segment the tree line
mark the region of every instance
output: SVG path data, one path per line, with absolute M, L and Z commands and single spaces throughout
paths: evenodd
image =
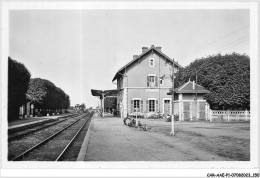
M 69 108 L 70 104 L 69 96 L 60 88 L 55 86 L 53 83 L 47 80 L 38 78 L 35 78 L 30 80 L 29 85 L 27 92 L 32 98 L 33 102 L 40 108 L 45 109 L 65 109 Z
M 250 110 L 250 59 L 248 55 L 235 53 L 223 55 L 219 54 L 211 56 L 205 58 L 197 59 L 184 68 L 179 70 L 179 71 L 176 75 L 175 84 L 175 88 L 181 86 L 189 80 L 194 81 L 196 80 L 196 74 L 197 76 L 197 83 L 203 86 L 208 89 L 211 93 L 205 95 L 205 98 L 210 105 L 211 109 L 227 110 L 228 109 L 233 110 L 246 109 Z
M 8 56 L 8 121 L 18 119 L 19 117 L 19 107 L 27 102 L 26 95 L 30 97 L 31 102 L 35 104 L 38 108 L 45 109 L 67 109 L 70 105 L 70 101 L 69 97 L 62 89 L 57 87 L 51 82 L 47 80 L 38 78 L 32 78 L 31 80 L 31 75 L 28 69 L 23 64 L 12 59 Z
M 84 111 L 86 108 L 86 107 L 84 103 L 80 104 L 76 104 L 75 106 L 75 110 L 76 109 Z

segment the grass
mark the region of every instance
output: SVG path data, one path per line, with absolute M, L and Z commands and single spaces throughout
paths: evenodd
M 196 151 L 202 151 L 206 152 L 210 155 L 216 155 L 228 161 L 250 161 L 250 123 L 223 123 L 213 123 L 191 122 L 179 122 L 175 124 L 175 131 L 174 142 L 172 146 L 177 147 L 181 149 L 185 147 L 191 147 L 195 153 Z M 171 130 L 171 127 L 169 123 L 161 121 L 151 121 L 147 120 L 146 122 L 151 128 L 151 132 L 155 132 L 164 136 L 168 136 Z M 200 155 L 197 156 L 200 158 Z

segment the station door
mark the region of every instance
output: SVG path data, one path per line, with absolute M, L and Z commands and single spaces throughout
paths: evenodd
M 197 104 L 199 103 L 196 102 L 192 102 L 191 105 L 192 119 L 194 121 L 198 120 L 197 119 L 197 115 L 198 113 Z
M 190 119 L 190 111 L 191 113 L 190 108 L 190 102 L 183 102 L 183 109 L 184 117 L 184 121 L 189 121 Z
M 206 102 L 199 102 L 199 114 L 200 112 L 199 117 L 200 120 L 205 120 L 206 119 L 205 114 L 205 107 L 206 109 L 205 105 L 206 107 Z

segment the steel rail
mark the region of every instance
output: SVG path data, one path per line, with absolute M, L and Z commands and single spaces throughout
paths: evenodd
M 33 130 L 29 130 L 20 134 L 9 134 L 12 135 L 8 137 L 8 142 L 15 140 L 18 140 L 24 137 L 34 133 L 41 130 L 52 126 L 59 123 L 66 121 L 68 119 L 64 119 L 64 120 L 55 121 L 50 123 L 43 123 L 46 124 L 40 127 L 38 126 L 40 125 L 31 128 L 29 128 Z M 22 129 L 21 133 L 23 131 Z M 38 127 L 40 128 L 37 128 Z
M 63 122 L 70 118 L 67 117 L 73 118 L 79 116 L 77 115 L 71 115 L 64 117 L 60 117 L 56 120 L 52 120 L 48 122 L 41 122 L 36 124 L 28 125 L 27 127 L 23 127 L 16 131 L 16 132 L 8 134 L 9 135 L 8 138 L 8 142 L 15 140 L 18 140 L 24 137 L 39 131 L 46 128 L 50 127 L 61 122 Z M 56 121 L 60 119 L 64 119 L 59 121 Z M 27 129 L 29 129 L 28 131 L 24 131 Z M 20 134 L 16 134 L 20 132 L 22 133 Z M 45 124 L 42 126 L 40 125 Z
M 72 144 L 75 140 L 76 138 L 79 134 L 83 128 L 87 123 L 89 120 L 90 119 L 91 119 L 93 114 L 92 114 L 90 115 L 89 116 L 89 117 L 86 121 L 80 128 L 74 136 L 63 150 L 59 156 L 57 157 L 55 161 L 61 161 L 63 157 L 64 157 L 66 153 L 72 145 Z
M 24 130 L 33 128 L 43 124 L 52 123 L 50 122 L 55 122 L 56 119 L 47 119 L 49 120 L 43 120 L 39 122 L 30 124 L 29 122 L 28 125 L 23 126 L 15 128 L 9 129 L 8 130 L 8 134 L 11 134 L 23 131 Z M 68 117 L 73 118 L 78 116 L 78 114 L 71 114 L 69 115 L 61 116 L 57 118 L 57 119 L 68 118 Z
M 8 134 L 12 134 L 20 131 L 28 129 L 39 126 L 39 125 L 48 123 L 55 122 L 55 119 L 49 119 L 47 120 L 43 120 L 36 123 L 31 123 L 33 124 L 29 123 L 30 124 L 22 126 L 15 128 L 13 128 L 9 129 L 8 127 Z
M 46 143 L 56 136 L 60 133 L 73 125 L 82 119 L 82 118 L 79 119 L 70 124 L 64 128 L 55 133 L 39 143 L 34 146 L 30 148 L 24 152 L 17 156 L 13 159 L 10 161 L 17 161 L 21 160 L 29 153 L 35 149 L 39 147 L 45 143 Z

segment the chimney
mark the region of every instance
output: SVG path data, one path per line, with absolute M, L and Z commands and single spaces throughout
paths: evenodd
M 161 51 L 161 48 L 163 47 L 154 47 L 159 51 Z
M 195 89 L 195 82 L 193 80 L 193 89 Z
M 133 59 L 139 58 L 138 57 L 138 55 L 133 55 Z
M 148 47 L 142 47 L 142 53 L 146 52 L 148 49 Z

